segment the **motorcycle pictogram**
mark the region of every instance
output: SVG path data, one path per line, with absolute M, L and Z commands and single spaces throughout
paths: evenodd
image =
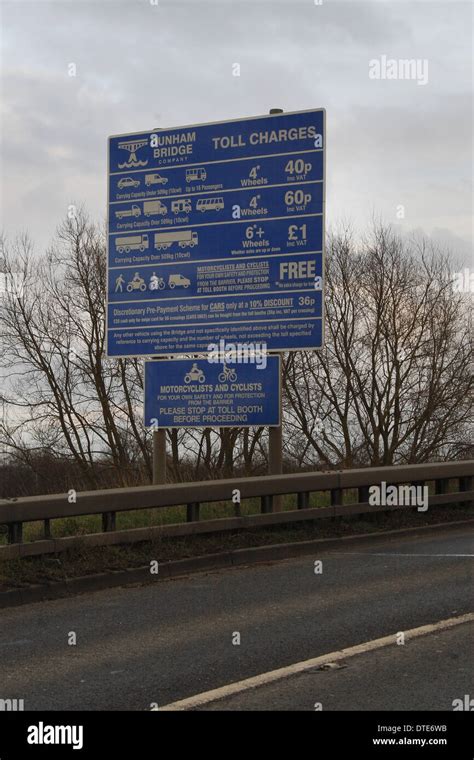
M 185 383 L 188 384 L 193 381 L 200 383 L 205 383 L 205 377 L 202 369 L 198 368 L 197 363 L 194 363 L 190 371 L 185 375 L 184 380 Z
M 135 290 L 145 291 L 147 287 L 144 279 L 140 277 L 138 273 L 135 273 L 134 277 L 127 285 L 127 292 L 131 292 Z

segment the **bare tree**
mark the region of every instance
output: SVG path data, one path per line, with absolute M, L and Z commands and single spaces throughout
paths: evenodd
M 17 409 L 12 422 L 3 425 L 2 433 L 10 448 L 19 455 L 25 450 L 25 440 L 29 450 L 46 449 L 58 456 L 68 455 L 79 467 L 89 485 L 97 485 L 97 462 L 99 457 L 108 459 L 122 485 L 133 479 L 134 466 L 138 460 L 151 472 L 151 461 L 141 420 L 141 367 L 137 361 L 109 360 L 105 354 L 105 306 L 106 274 L 104 234 L 81 211 L 61 224 L 54 246 L 42 257 L 33 257 L 31 243 L 23 236 L 5 254 L 7 270 L 21 282 L 21 289 L 8 293 L 0 316 L 6 365 L 10 371 L 10 390 L 6 400 L 10 408 Z
M 285 377 L 285 408 L 290 434 L 288 444 L 299 465 L 320 463 L 328 466 L 387 465 L 405 462 L 409 463 L 466 456 L 469 450 L 469 426 L 471 411 L 472 377 L 469 366 L 470 349 L 465 307 L 461 297 L 453 291 L 449 258 L 424 244 L 407 246 L 387 228 L 377 225 L 370 239 L 357 248 L 348 230 L 329 237 L 326 279 L 326 344 L 322 352 L 294 355 L 288 359 Z
M 472 454 L 470 439 L 472 380 L 467 312 L 462 296 L 453 289 L 449 258 L 423 244 L 404 244 L 390 230 L 378 224 L 370 238 L 357 244 L 348 229 L 329 236 L 326 272 L 326 341 L 322 351 L 292 353 L 283 359 L 283 421 L 285 468 L 323 467 L 391 464 L 467 457 Z M 90 488 L 102 485 L 107 467 L 113 484 L 151 481 L 151 436 L 142 423 L 143 369 L 140 359 L 109 359 L 105 353 L 106 255 L 105 231 L 92 224 L 83 210 L 61 223 L 53 246 L 44 256 L 36 256 L 26 235 L 3 249 L 3 267 L 17 286 L 5 293 L 0 305 L 1 359 L 9 378 L 0 400 L 9 411 L 0 422 L 0 440 L 14 458 L 33 471 L 47 462 L 69 460 L 74 477 Z M 268 436 L 265 427 L 168 430 L 170 472 L 173 479 L 212 478 L 265 471 L 268 461 Z

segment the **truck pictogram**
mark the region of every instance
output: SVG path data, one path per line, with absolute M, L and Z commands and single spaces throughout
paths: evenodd
M 193 247 L 198 244 L 198 233 L 191 230 L 178 230 L 180 231 L 161 232 L 155 234 L 154 241 L 154 246 L 156 250 L 165 250 L 170 248 L 173 243 L 177 242 L 180 248 Z

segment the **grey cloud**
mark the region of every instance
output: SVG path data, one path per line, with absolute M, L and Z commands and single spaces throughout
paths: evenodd
M 328 113 L 328 217 L 352 216 L 362 226 L 375 209 L 393 221 L 397 203 L 407 205 L 406 227 L 444 228 L 458 246 L 469 245 L 469 170 L 471 118 L 469 65 L 471 54 L 468 4 L 415 2 L 347 3 L 325 0 L 321 6 L 294 0 L 263 2 L 159 0 L 158 8 L 143 0 L 121 2 L 3 2 L 5 33 L 1 84 L 4 107 L 2 120 L 3 224 L 10 233 L 28 226 L 34 238 L 46 245 L 69 200 L 84 201 L 97 218 L 105 214 L 106 186 L 106 137 L 110 134 L 262 114 L 274 105 L 290 111 L 325 105 Z M 412 82 L 373 81 L 368 78 L 368 61 L 383 54 L 396 57 L 428 57 L 430 82 L 423 88 Z M 67 77 L 67 64 L 77 64 L 77 77 Z M 231 65 L 241 63 L 241 77 L 231 77 Z

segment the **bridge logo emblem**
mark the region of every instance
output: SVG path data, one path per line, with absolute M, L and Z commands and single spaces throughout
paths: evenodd
M 141 161 L 138 159 L 136 154 L 138 150 L 148 144 L 147 138 L 140 140 L 134 140 L 119 142 L 118 144 L 118 148 L 128 151 L 130 155 L 129 160 L 121 164 L 117 164 L 119 169 L 128 169 L 132 168 L 143 167 L 148 164 L 148 160 Z

